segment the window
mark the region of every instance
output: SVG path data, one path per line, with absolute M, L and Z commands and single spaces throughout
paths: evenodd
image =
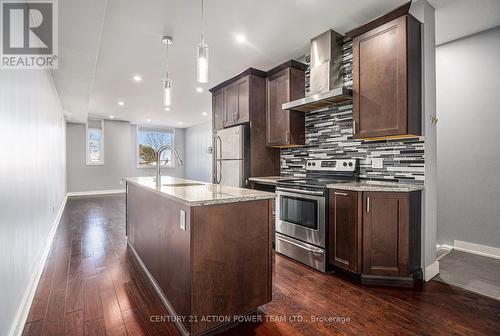
M 163 145 L 168 144 L 173 146 L 174 130 L 169 128 L 138 126 L 137 137 L 137 157 L 138 167 L 142 168 L 155 167 L 156 165 L 156 151 Z M 160 159 L 160 164 L 165 167 L 174 167 L 174 164 L 172 154 L 170 150 L 164 150 Z
M 89 119 L 86 126 L 86 161 L 87 165 L 104 165 L 104 124 L 103 120 L 93 119 Z

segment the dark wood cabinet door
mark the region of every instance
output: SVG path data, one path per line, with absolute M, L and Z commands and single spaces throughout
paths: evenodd
M 224 118 L 223 123 L 224 127 L 229 127 L 236 124 L 238 111 L 238 88 L 237 83 L 233 83 L 224 88 L 224 107 L 223 112 Z
M 223 129 L 224 125 L 223 126 L 224 110 L 224 91 L 225 90 L 221 89 L 213 93 L 212 98 L 212 112 L 213 118 L 212 116 L 213 130 L 215 131 Z
M 363 274 L 371 275 L 390 276 L 408 276 L 408 271 L 409 249 L 408 251 L 409 198 L 408 193 L 376 192 L 363 192 L 363 224 L 362 228 L 363 232 Z
M 403 135 L 408 133 L 407 120 L 408 116 L 407 101 L 408 80 L 407 75 L 407 16 L 403 16 L 358 36 L 353 39 L 353 94 L 354 134 L 355 138 L 364 138 Z
M 237 90 L 238 103 L 237 110 L 237 114 L 235 122 L 237 124 L 248 122 L 250 118 L 250 80 L 249 76 L 240 79 L 236 84 Z
M 271 146 L 288 145 L 290 140 L 289 135 L 290 129 L 289 114 L 290 114 L 288 110 L 282 110 L 282 104 L 290 101 L 289 89 L 290 77 L 289 69 L 285 69 L 267 78 L 267 107 L 266 111 L 267 119 L 267 145 Z
M 359 215 L 358 198 L 361 195 L 356 191 L 330 190 L 329 205 L 329 262 L 334 265 L 353 272 L 359 272 L 360 256 L 361 231 L 359 229 Z

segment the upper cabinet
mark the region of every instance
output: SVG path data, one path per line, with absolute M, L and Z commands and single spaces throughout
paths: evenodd
M 385 16 L 367 24 L 348 33 L 353 39 L 353 132 L 355 138 L 393 138 L 418 136 L 422 134 L 421 105 L 421 27 L 420 22 L 409 14 L 404 15 L 394 18 L 397 12 L 392 12 Z
M 240 79 L 224 88 L 224 117 L 223 121 L 224 127 L 228 127 L 239 124 L 244 123 L 249 121 L 250 100 L 250 74 Z
M 248 145 L 244 150 L 248 150 L 251 159 L 244 163 L 249 165 L 250 176 L 272 176 L 280 174 L 280 153 L 278 149 L 270 148 L 266 146 L 266 79 L 267 73 L 258 69 L 250 68 L 210 89 L 212 96 L 212 120 L 213 132 L 238 125 L 245 124 L 249 129 L 249 138 Z
M 215 132 L 224 128 L 223 122 L 224 114 L 224 89 L 222 88 L 212 93 L 212 111 L 213 115 L 212 122 L 212 127 Z
M 266 73 L 256 69 L 250 68 L 245 71 L 211 89 L 212 97 L 213 129 L 216 130 L 240 124 L 251 122 L 252 116 L 265 112 L 260 110 L 260 105 L 265 104 L 265 81 Z
M 305 115 L 303 112 L 287 110 L 282 110 L 282 104 L 305 97 L 305 75 L 306 65 L 295 61 L 289 61 L 267 72 L 267 97 L 266 120 L 266 138 L 267 146 L 272 147 L 286 147 L 301 146 L 305 144 Z

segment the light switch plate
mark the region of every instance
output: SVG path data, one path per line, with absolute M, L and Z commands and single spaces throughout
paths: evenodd
M 180 210 L 180 228 L 185 231 L 186 229 L 186 212 L 184 210 Z
M 383 158 L 372 158 L 372 168 L 383 168 Z

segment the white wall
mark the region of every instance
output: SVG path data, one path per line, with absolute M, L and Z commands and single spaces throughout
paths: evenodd
M 120 178 L 130 176 L 150 176 L 156 174 L 156 170 L 152 168 L 137 168 L 136 151 L 136 138 L 137 126 L 124 121 L 117 121 L 105 120 L 104 125 L 104 165 L 86 165 L 85 124 L 73 123 L 67 123 L 67 180 L 69 192 L 95 191 L 125 189 Z M 175 129 L 174 145 L 179 151 L 181 158 L 184 158 L 184 129 Z M 174 168 L 162 168 L 162 174 L 180 177 L 184 177 L 184 167 L 178 166 Z
M 36 281 L 37 271 L 43 267 L 43 257 L 52 228 L 65 196 L 66 188 L 65 167 L 65 124 L 58 96 L 53 86 L 50 74 L 43 70 L 0 70 L 0 143 L 2 144 L 0 152 L 0 282 L 2 290 L 0 292 L 0 335 L 9 335 L 9 330 L 16 327 L 15 322 L 23 323 L 20 316 L 33 285 Z
M 212 155 L 207 153 L 207 149 L 212 143 L 212 126 L 211 122 L 201 124 L 186 129 L 185 137 L 186 147 L 186 157 L 185 164 L 186 168 L 185 170 L 186 178 L 206 182 L 212 182 Z
M 500 139 L 498 128 L 500 121 L 500 27 L 493 29 L 442 45 L 437 48 L 437 111 L 439 119 L 437 130 L 438 136 L 438 243 L 453 245 L 453 239 L 495 247 L 500 247 Z

